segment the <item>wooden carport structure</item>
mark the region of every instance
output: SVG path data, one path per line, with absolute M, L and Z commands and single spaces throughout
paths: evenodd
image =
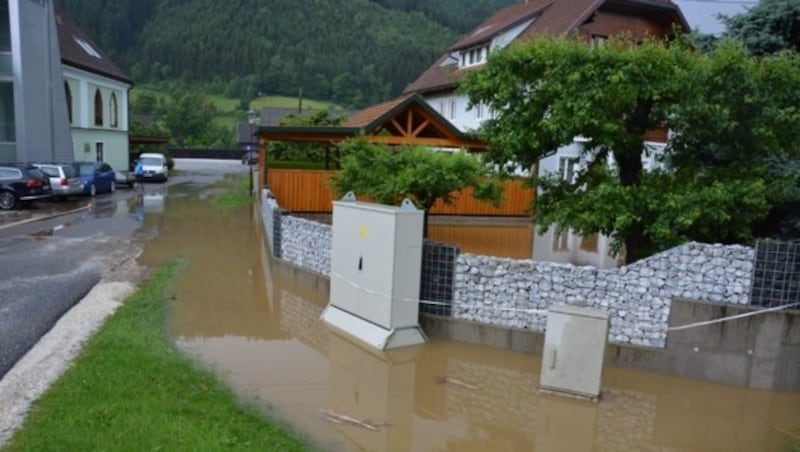
M 268 154 L 267 150 L 269 142 L 278 141 L 333 144 L 355 137 L 362 137 L 369 142 L 390 145 L 416 145 L 440 148 L 456 148 L 471 151 L 483 151 L 486 147 L 485 143 L 469 136 L 456 128 L 438 112 L 433 109 L 419 95 L 413 94 L 404 96 L 364 109 L 339 126 L 278 126 L 260 127 L 255 134 L 259 136 L 259 161 L 262 187 L 267 185 Z

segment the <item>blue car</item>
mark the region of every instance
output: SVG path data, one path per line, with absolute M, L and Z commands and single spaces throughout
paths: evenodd
M 94 196 L 100 192 L 108 192 L 113 193 L 116 189 L 116 177 L 115 172 L 108 163 L 100 162 L 74 162 L 73 165 L 75 167 L 77 175 L 81 178 L 83 185 L 83 193 L 87 195 Z

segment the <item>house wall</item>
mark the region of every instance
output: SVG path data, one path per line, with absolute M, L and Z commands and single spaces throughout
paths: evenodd
M 671 30 L 666 28 L 661 24 L 644 18 L 622 14 L 605 10 L 602 7 L 594 16 L 592 21 L 583 25 L 579 29 L 580 33 L 584 34 L 588 37 L 593 35 L 606 36 L 618 35 L 622 32 L 627 34 L 635 40 L 640 40 L 647 36 L 664 36 Z
M 118 81 L 69 66 L 63 65 L 64 80 L 69 84 L 72 95 L 72 103 L 73 121 L 71 125 L 72 137 L 72 159 L 80 161 L 97 160 L 96 142 L 103 143 L 103 160 L 111 165 L 114 169 L 127 170 L 129 162 L 129 127 L 128 106 L 130 85 Z M 99 89 L 103 102 L 103 125 L 95 125 L 95 94 Z M 116 95 L 117 103 L 117 127 L 112 127 L 112 106 L 111 101 L 112 93 Z

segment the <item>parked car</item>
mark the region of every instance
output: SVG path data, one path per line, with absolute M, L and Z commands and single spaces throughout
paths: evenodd
M 33 165 L 41 170 L 49 179 L 50 184 L 54 197 L 64 199 L 72 195 L 79 195 L 83 193 L 83 184 L 75 169 L 71 164 L 51 163 L 34 163 Z
M 125 171 L 115 171 L 115 179 L 117 187 L 124 186 L 133 187 L 136 181 L 135 175 L 131 172 Z
M 15 208 L 19 203 L 48 198 L 52 196 L 52 191 L 49 179 L 42 171 L 30 164 L 0 164 L 0 210 L 10 210 Z
M 116 179 L 115 172 L 108 163 L 100 162 L 76 162 L 72 164 L 78 175 L 82 180 L 83 186 L 83 193 L 94 197 L 98 192 L 109 192 L 113 193 L 116 189 Z
M 247 151 L 241 158 L 241 163 L 244 165 L 254 165 L 258 164 L 259 156 L 259 152 L 255 151 Z
M 163 154 L 153 153 L 141 153 L 138 160 L 142 163 L 143 174 L 142 175 L 142 180 L 155 180 L 165 182 L 168 180 L 168 170 L 167 159 Z

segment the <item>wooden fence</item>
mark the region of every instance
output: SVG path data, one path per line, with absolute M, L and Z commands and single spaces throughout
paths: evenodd
M 333 194 L 329 185 L 330 178 L 335 175 L 336 171 L 306 170 L 268 169 L 267 183 L 281 207 L 293 212 L 316 213 L 329 213 L 332 209 Z M 448 205 L 440 201 L 436 203 L 431 211 L 432 214 L 447 215 L 500 216 L 529 216 L 535 190 L 528 187 L 520 180 L 515 179 L 504 182 L 503 193 L 503 201 L 498 208 L 473 198 L 471 189 L 466 189 L 455 197 L 454 203 Z

